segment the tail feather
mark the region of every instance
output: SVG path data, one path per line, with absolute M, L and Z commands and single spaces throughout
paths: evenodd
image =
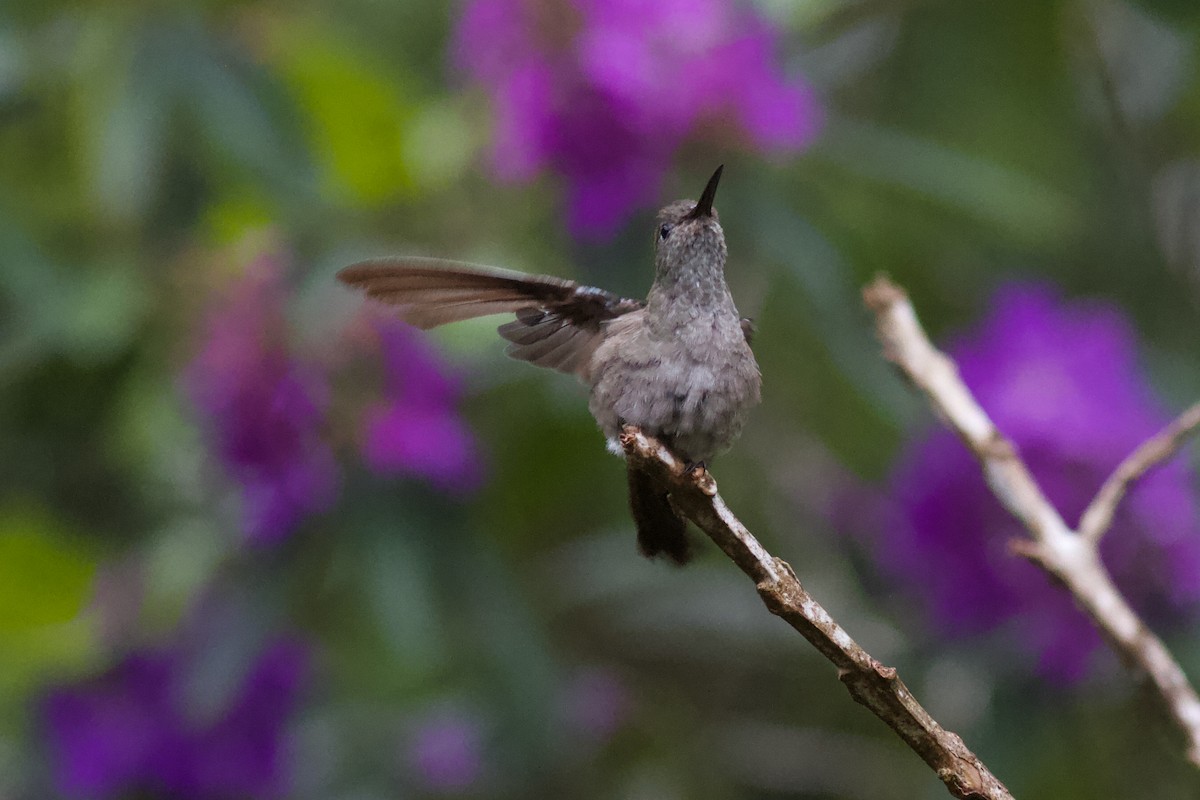
M 686 523 L 675 511 L 670 502 L 669 493 L 645 471 L 630 464 L 627 471 L 629 487 L 631 512 L 637 529 L 638 546 L 641 553 L 650 559 L 663 554 L 679 565 L 687 564 L 691 557 L 690 543 L 686 534 Z

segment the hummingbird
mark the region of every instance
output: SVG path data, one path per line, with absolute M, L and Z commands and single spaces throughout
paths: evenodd
M 713 204 L 724 165 L 715 170 L 698 200 L 676 200 L 658 211 L 654 236 L 655 278 L 644 302 L 560 278 L 424 257 L 388 257 L 355 263 L 339 271 L 338 280 L 398 309 L 400 318 L 422 329 L 481 316 L 510 313 L 515 317 L 497 328 L 511 357 L 578 377 L 590 389 L 589 408 L 614 453 L 622 454 L 618 439 L 624 426 L 633 425 L 666 444 L 690 469 L 705 468 L 713 457 L 730 446 L 741 432 L 749 410 L 760 402 L 761 374 L 750 346 L 753 323 L 739 315 L 724 276 L 728 248 Z M 629 499 L 640 551 L 648 557 L 664 556 L 681 565 L 692 556 L 685 522 L 672 505 L 668 490 L 645 470 L 627 461 Z

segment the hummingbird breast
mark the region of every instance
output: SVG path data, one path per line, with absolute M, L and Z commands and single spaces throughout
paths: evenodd
M 624 424 L 634 425 L 666 442 L 681 457 L 690 462 L 707 461 L 733 443 L 741 431 L 748 411 L 760 401 L 761 378 L 757 364 L 745 338 L 737 312 L 730 303 L 719 307 L 691 308 L 687 318 L 667 327 L 649 324 L 645 309 L 615 319 L 592 359 L 589 377 L 591 385 L 590 410 L 607 437 L 615 439 Z

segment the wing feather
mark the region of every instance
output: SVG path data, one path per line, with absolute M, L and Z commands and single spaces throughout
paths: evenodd
M 509 270 L 430 258 L 402 257 L 362 261 L 338 272 L 340 281 L 365 292 L 367 296 L 396 307 L 402 320 L 425 329 L 456 321 L 502 313 L 514 313 L 517 318 L 499 327 L 500 335 L 511 343 L 507 351 L 512 357 L 546 367 L 582 375 L 608 321 L 643 307 L 644 303 L 553 276 L 531 275 Z

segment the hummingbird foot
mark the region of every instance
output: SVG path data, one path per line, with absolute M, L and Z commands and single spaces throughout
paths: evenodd
M 696 462 L 690 462 L 686 465 L 682 474 L 691 478 L 695 485 L 707 496 L 712 497 L 716 495 L 717 491 L 716 483 L 711 474 L 707 469 L 705 460 Z
M 641 432 L 640 428 L 636 426 L 626 424 L 622 424 L 621 429 L 621 433 L 614 437 L 610 437 L 609 442 L 610 450 L 615 446 L 621 450 L 622 456 L 625 450 L 631 446 Z

